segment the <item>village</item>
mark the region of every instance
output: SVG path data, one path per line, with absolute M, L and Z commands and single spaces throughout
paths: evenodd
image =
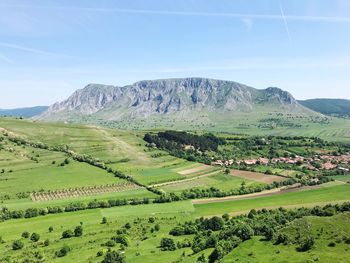
M 306 157 L 296 155 L 292 157 L 282 157 L 270 158 L 272 159 L 262 157 L 254 159 L 236 160 L 232 159 L 226 160 L 216 160 L 211 164 L 220 166 L 243 165 L 249 166 L 256 165 L 282 164 L 297 165 L 303 167 L 309 170 L 317 171 L 322 170 L 333 170 L 337 169 L 344 172 L 348 172 L 350 171 L 348 167 L 350 163 L 350 153 L 337 156 L 333 155 L 316 155 L 313 157 L 304 158 Z

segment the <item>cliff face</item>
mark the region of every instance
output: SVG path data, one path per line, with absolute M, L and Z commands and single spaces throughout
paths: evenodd
M 66 120 L 73 115 L 76 117 L 103 113 L 104 118 L 109 119 L 117 119 L 122 116 L 145 117 L 153 115 L 187 112 L 195 110 L 204 110 L 211 113 L 231 111 L 240 112 L 254 111 L 255 105 L 264 105 L 276 107 L 286 107 L 291 109 L 301 107 L 291 94 L 278 88 L 268 88 L 264 90 L 259 90 L 236 82 L 201 78 L 182 78 L 180 79 L 146 80 L 137 82 L 131 85 L 121 87 L 96 84 L 89 84 L 84 89 L 78 90 L 71 95 L 68 99 L 54 104 L 45 112 L 38 117 L 38 119 L 45 120 Z

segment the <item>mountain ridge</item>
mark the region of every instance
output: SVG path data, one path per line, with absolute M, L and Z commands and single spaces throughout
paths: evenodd
M 306 112 L 311 111 L 300 105 L 294 97 L 288 92 L 276 87 L 271 87 L 264 89 L 256 89 L 247 85 L 232 81 L 205 78 L 192 77 L 188 78 L 181 78 L 150 80 L 142 80 L 126 86 L 118 86 L 98 84 L 89 84 L 82 89 L 77 90 L 67 99 L 52 105 L 42 114 L 35 118 L 39 120 L 50 121 L 79 121 L 83 119 L 90 119 L 86 122 L 106 121 L 123 123 L 127 120 L 137 122 L 158 118 L 170 118 L 179 119 L 186 115 L 199 116 L 210 115 L 214 122 L 217 115 L 226 116 L 236 116 L 245 113 L 253 113 L 257 111 L 270 109 L 274 111 L 291 112 Z

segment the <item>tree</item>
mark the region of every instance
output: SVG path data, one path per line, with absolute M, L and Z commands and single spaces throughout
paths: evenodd
M 198 256 L 197 263 L 206 263 L 207 262 L 205 257 L 203 253 L 199 258 Z
M 50 242 L 49 239 L 46 239 L 44 242 L 44 246 L 49 246 Z
M 15 250 L 19 250 L 23 248 L 24 247 L 24 243 L 20 240 L 15 240 L 12 244 L 12 249 Z
M 299 243 L 298 251 L 300 251 L 304 252 L 309 250 L 314 246 L 315 242 L 314 238 L 310 235 L 307 235 L 305 236 L 301 239 L 300 239 L 298 243 Z
M 36 242 L 40 239 L 40 235 L 39 234 L 34 232 L 34 234 L 33 232 L 30 238 L 31 241 Z
M 25 231 L 26 232 L 23 232 L 21 236 L 24 238 L 27 238 L 25 239 L 29 238 L 30 235 L 29 232 Z
M 158 224 L 156 224 L 154 228 L 155 231 L 159 231 L 160 229 L 160 225 Z
M 106 224 L 107 222 L 107 218 L 105 217 L 103 217 L 101 223 L 102 224 Z
M 48 229 L 48 230 L 50 233 L 53 232 L 54 229 L 53 226 L 50 226 Z
M 70 251 L 71 250 L 70 247 L 66 246 L 62 247 L 59 251 L 55 251 L 57 252 L 55 253 L 57 257 L 63 257 L 67 255 Z
M 69 230 L 65 230 L 62 234 L 62 238 L 64 239 L 65 238 L 70 238 L 74 236 L 74 235 L 73 231 Z
M 229 216 L 226 212 L 223 216 L 222 214 L 222 219 L 223 217 L 224 221 L 228 221 L 229 220 Z
M 83 235 L 83 230 L 82 226 L 78 226 L 74 229 L 74 233 L 75 237 L 78 237 Z
M 172 251 L 176 250 L 176 246 L 174 240 L 170 238 L 162 238 L 161 241 L 160 246 L 161 250 L 166 251 Z
M 108 251 L 106 254 L 105 258 L 100 262 L 102 263 L 125 263 L 125 256 L 119 252 L 115 251 Z

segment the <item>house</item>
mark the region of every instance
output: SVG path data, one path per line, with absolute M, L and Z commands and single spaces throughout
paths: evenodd
M 247 165 L 254 165 L 258 162 L 257 161 L 256 159 L 252 159 L 248 160 L 244 160 L 244 163 Z
M 336 169 L 334 168 L 338 167 L 330 162 L 325 162 L 327 163 L 323 163 L 321 166 L 322 169 L 327 170 Z
M 265 165 L 269 164 L 269 159 L 265 158 L 259 158 L 259 161 L 261 165 Z

